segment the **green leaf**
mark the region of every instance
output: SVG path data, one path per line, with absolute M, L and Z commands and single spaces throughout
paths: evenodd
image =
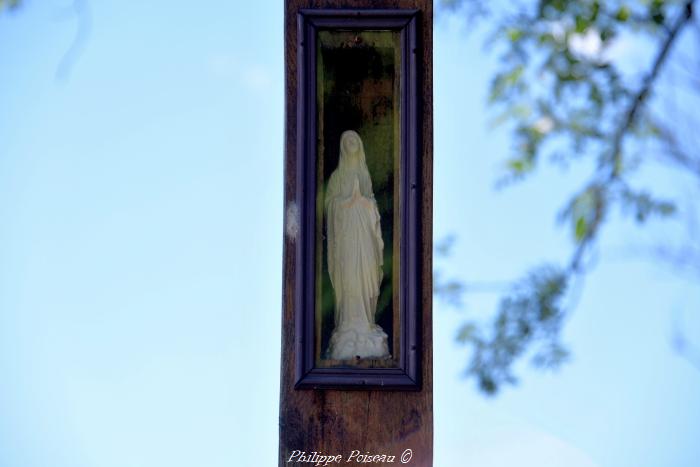
M 665 15 L 663 11 L 664 1 L 662 0 L 653 0 L 650 6 L 650 16 L 652 21 L 657 25 L 662 25 L 665 20 Z
M 462 326 L 458 332 L 456 340 L 463 343 L 468 342 L 474 340 L 478 338 L 478 326 L 474 323 L 470 322 Z
M 599 13 L 600 7 L 599 1 L 595 0 L 597 1 L 594 1 L 591 10 L 591 14 L 590 18 L 591 24 L 595 22 L 597 18 Z
M 576 241 L 580 243 L 584 239 L 586 235 L 588 230 L 586 220 L 584 216 L 580 216 L 576 219 L 575 226 L 575 237 Z
M 628 20 L 630 15 L 630 11 L 628 7 L 624 5 L 620 7 L 615 16 L 615 19 L 620 22 L 624 22 Z
M 519 64 L 508 72 L 498 74 L 493 80 L 491 84 L 491 93 L 489 98 L 492 102 L 503 98 L 508 90 L 516 85 L 519 81 L 523 74 L 525 69 L 524 65 Z
M 524 171 L 525 165 L 525 161 L 521 159 L 513 159 L 509 161 L 508 162 L 508 168 L 517 173 L 520 173 Z
M 551 0 L 551 5 L 559 12 L 564 12 L 566 8 L 567 4 L 567 0 Z
M 600 32 L 600 37 L 602 42 L 606 42 L 613 38 L 615 36 L 615 32 L 612 28 L 606 27 L 607 28 L 603 28 Z
M 507 35 L 510 41 L 512 42 L 516 42 L 520 40 L 523 36 L 524 34 L 523 30 L 514 28 L 512 28 L 507 31 Z
M 534 166 L 533 161 L 531 160 L 520 158 L 515 158 L 507 161 L 507 165 L 508 169 L 515 173 L 517 175 L 521 175 L 532 170 Z
M 575 30 L 577 33 L 581 33 L 585 32 L 588 27 L 589 27 L 590 23 L 587 19 L 580 15 L 575 17 Z

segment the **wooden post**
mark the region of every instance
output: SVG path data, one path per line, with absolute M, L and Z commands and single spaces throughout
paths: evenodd
M 285 87 L 286 91 L 285 160 L 285 226 L 283 280 L 282 346 L 280 410 L 279 466 L 314 465 L 313 456 L 342 456 L 342 464 L 359 462 L 361 455 L 387 456 L 383 463 L 380 457 L 370 465 L 398 465 L 408 459 L 407 466 L 432 467 L 433 425 L 432 400 L 432 12 L 432 0 L 287 0 L 285 4 Z M 295 270 L 297 263 L 298 218 L 297 115 L 298 93 L 297 15 L 300 10 L 309 8 L 398 9 L 419 9 L 418 43 L 421 48 L 418 69 L 419 76 L 420 144 L 418 151 L 421 173 L 420 214 L 419 270 L 421 281 L 418 293 L 421 355 L 420 362 L 420 391 L 309 389 L 295 389 L 296 338 L 295 313 L 298 275 Z M 294 456 L 296 451 L 310 457 Z M 351 459 L 354 450 L 360 453 Z

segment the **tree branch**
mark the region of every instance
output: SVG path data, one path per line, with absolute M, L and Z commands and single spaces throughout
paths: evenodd
M 624 114 L 624 118 L 612 135 L 612 140 L 609 164 L 611 169 L 601 187 L 607 188 L 619 178 L 622 159 L 622 147 L 626 136 L 635 124 L 640 110 L 651 93 L 655 82 L 666 61 L 670 51 L 680 32 L 691 20 L 693 16 L 693 7 L 695 0 L 688 0 L 683 7 L 683 12 L 669 30 L 667 36 L 661 45 L 653 62 L 651 69 L 644 79 L 638 91 L 633 95 L 628 109 Z M 582 257 L 596 236 L 598 228 L 602 220 L 602 212 L 598 212 L 585 237 L 580 242 L 573 255 L 568 268 L 570 273 L 580 272 Z
M 665 40 L 662 44 L 658 52 L 650 71 L 645 78 L 638 92 L 634 95 L 629 108 L 622 122 L 615 132 L 613 138 L 612 151 L 611 155 L 613 159 L 610 180 L 617 178 L 621 160 L 622 146 L 625 137 L 634 124 L 639 110 L 651 92 L 654 82 L 658 76 L 679 33 L 683 28 L 693 17 L 693 5 L 695 0 L 688 0 L 683 7 L 683 12 L 669 31 Z

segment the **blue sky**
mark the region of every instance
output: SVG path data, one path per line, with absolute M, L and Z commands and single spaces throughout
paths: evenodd
M 210 2 L 197 5 L 151 0 L 134 5 L 123 2 L 89 2 L 90 33 L 66 78 L 56 79 L 56 71 L 75 34 L 77 22 L 59 1 L 28 2 L 18 12 L 0 16 L 0 412 L 0 466 L 5 467 L 122 467 L 276 465 L 281 289 L 283 89 L 282 6 L 280 2 Z M 435 302 L 435 466 L 689 467 L 700 465 L 700 371 L 674 353 L 670 341 L 675 316 L 680 318 L 687 336 L 700 344 L 700 295 L 692 280 L 661 267 L 637 252 L 663 239 L 674 229 L 657 222 L 642 234 L 631 223 L 614 219 L 599 250 L 599 259 L 563 335 L 574 354 L 572 361 L 556 374 L 540 373 L 519 365 L 520 384 L 486 400 L 462 374 L 469 354 L 453 340 L 457 328 L 465 319 L 492 311 L 497 295 L 468 296 L 462 311 Z M 484 96 L 495 62 L 482 49 L 483 36 L 454 21 L 439 17 L 435 25 L 434 85 L 435 107 L 435 237 L 458 236 L 453 258 L 436 264 L 443 273 L 471 281 L 511 279 L 542 260 L 562 261 L 571 249 L 568 231 L 554 222 L 565 195 L 578 187 L 585 176 L 585 163 L 566 172 L 546 167 L 535 179 L 497 192 L 493 186 L 510 146 L 506 130 L 491 130 Z M 693 193 L 693 186 L 660 169 L 641 176 L 654 184 Z

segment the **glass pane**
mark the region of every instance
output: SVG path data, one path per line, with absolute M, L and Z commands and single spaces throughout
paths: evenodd
M 399 283 L 399 250 L 400 70 L 400 34 L 392 31 L 319 31 L 317 38 L 317 122 L 318 134 L 316 228 L 316 365 L 322 367 L 335 366 L 398 367 L 400 324 L 398 287 Z

